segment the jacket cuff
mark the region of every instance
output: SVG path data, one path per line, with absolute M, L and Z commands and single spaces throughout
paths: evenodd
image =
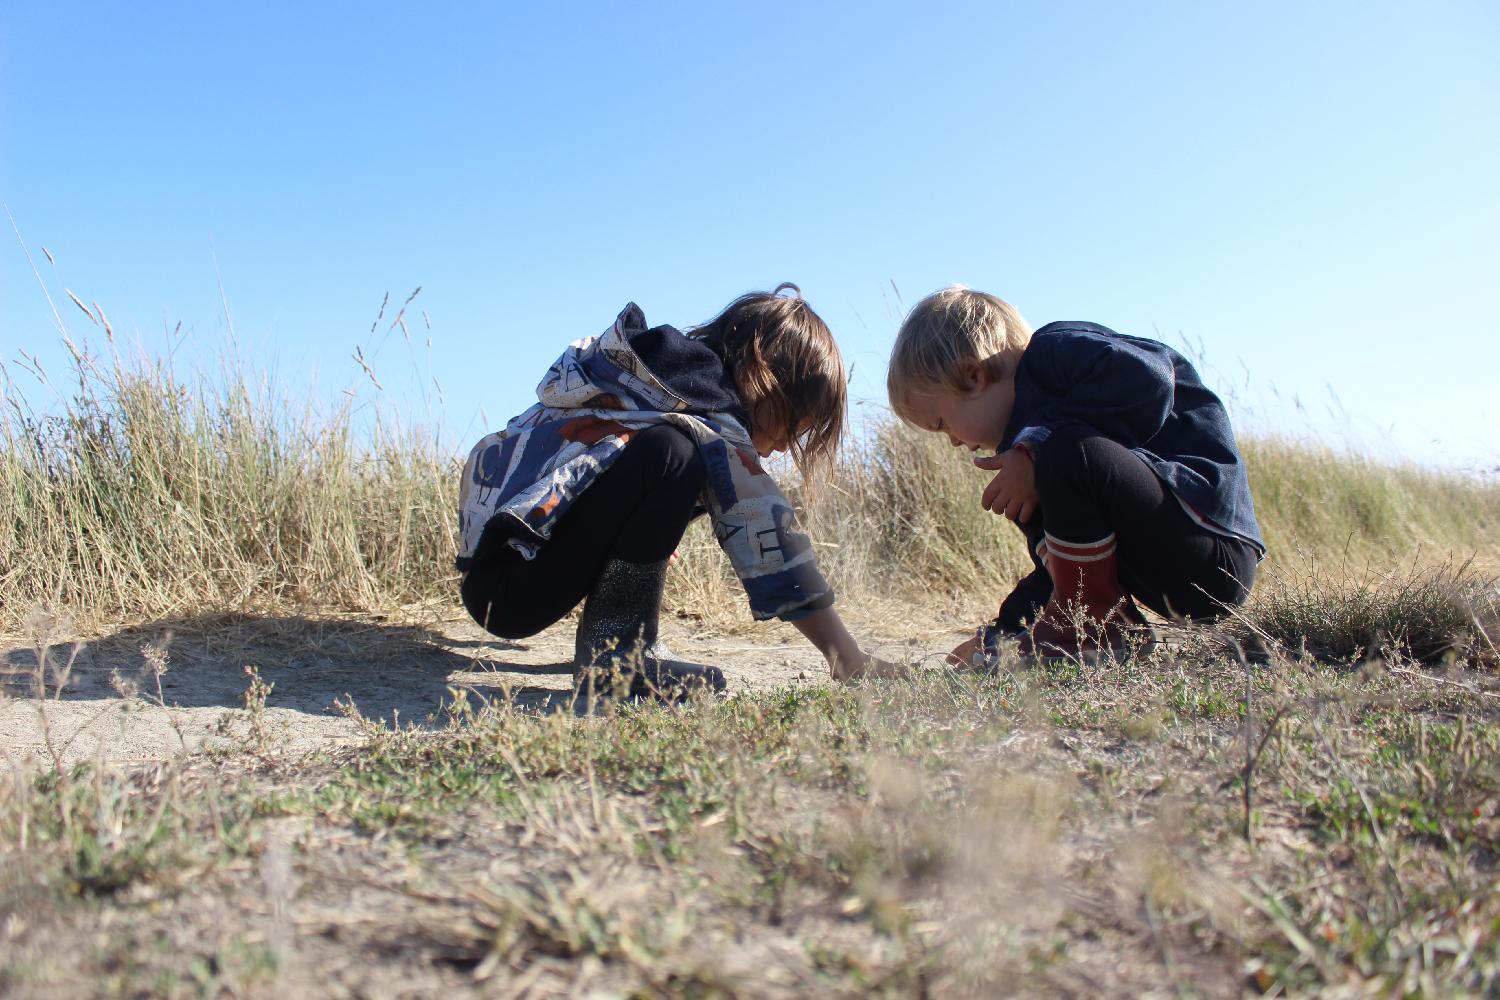
M 1051 428 L 1041 425 L 1033 425 L 1022 428 L 1012 442 L 1012 447 L 1021 447 L 1027 451 L 1030 458 L 1035 462 L 1038 450 L 1051 434 Z
M 809 617 L 819 610 L 832 606 L 835 602 L 834 594 L 830 591 L 804 606 L 775 615 L 778 620 L 792 623 Z

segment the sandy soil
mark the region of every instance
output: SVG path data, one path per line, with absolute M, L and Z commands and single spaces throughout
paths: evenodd
M 567 620 L 531 639 L 514 643 L 489 636 L 465 618 L 420 624 L 400 623 L 378 616 L 313 618 L 296 616 L 220 615 L 150 623 L 79 640 L 59 641 L 40 651 L 47 663 L 47 698 L 37 699 L 37 642 L 0 635 L 0 746 L 15 760 L 36 756 L 40 764 L 98 757 L 124 765 L 246 740 L 251 720 L 245 708 L 250 666 L 271 686 L 261 721 L 270 737 L 294 752 L 359 741 L 360 728 L 336 703 L 353 704 L 364 717 L 404 725 L 441 726 L 456 691 L 466 691 L 472 703 L 504 700 L 525 711 L 570 711 L 572 623 Z M 826 666 L 820 654 L 787 624 L 757 625 L 732 634 L 696 629 L 691 621 L 664 621 L 662 635 L 681 658 L 721 666 L 733 691 L 828 683 Z M 884 657 L 897 658 L 952 646 L 950 634 L 939 628 L 899 641 L 878 626 L 855 631 Z M 167 659 L 159 690 L 152 662 L 160 650 Z M 55 680 L 65 670 L 66 680 L 59 692 Z

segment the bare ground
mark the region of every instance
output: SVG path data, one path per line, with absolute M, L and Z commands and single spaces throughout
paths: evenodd
M 382 615 L 323 617 L 220 614 L 126 626 L 97 636 L 0 636 L 0 718 L 0 743 L 17 759 L 33 757 L 39 765 L 99 758 L 111 764 L 143 763 L 187 751 L 209 749 L 237 723 L 232 710 L 245 709 L 251 667 L 271 689 L 264 702 L 264 721 L 279 745 L 290 751 L 321 749 L 359 741 L 359 728 L 339 706 L 354 706 L 363 717 L 403 725 L 433 726 L 445 722 L 445 711 L 460 691 L 474 703 L 507 702 L 529 712 L 569 711 L 574 621 L 568 618 L 533 638 L 515 643 L 488 635 L 465 617 L 399 619 Z M 662 623 L 662 635 L 679 657 L 723 668 L 731 692 L 827 683 L 828 671 L 822 656 L 786 624 L 743 624 L 724 632 L 675 618 Z M 917 638 L 943 650 L 952 646 L 948 629 L 930 626 Z M 47 702 L 38 710 L 36 670 L 39 654 L 48 661 Z M 882 651 L 917 649 L 910 640 L 871 636 Z M 165 654 L 165 671 L 158 677 L 153 665 Z
M 733 690 L 781 693 L 578 724 L 568 717 L 570 622 L 523 643 L 498 642 L 459 619 L 392 617 L 209 616 L 113 630 L 84 642 L 14 638 L 0 649 L 11 699 L 0 706 L 0 739 L 17 777 L 0 818 L 0 996 L 943 996 L 1489 995 L 1500 981 L 1500 914 L 1494 894 L 1500 809 L 1498 697 L 1492 675 L 1373 661 L 1359 668 L 1286 660 L 1256 671 L 1209 648 L 1174 650 L 1092 671 L 1006 669 L 982 678 L 932 669 L 913 679 L 829 690 L 821 657 L 787 626 L 712 627 L 681 618 L 663 624 L 678 655 L 721 665 Z M 913 659 L 948 648 L 955 636 L 907 610 L 886 608 L 856 631 L 889 658 Z M 35 697 L 38 655 L 49 664 L 47 697 Z M 93 756 L 124 767 L 55 769 Z M 899 627 L 916 642 L 880 644 L 881 632 Z M 485 703 L 521 709 L 464 714 Z

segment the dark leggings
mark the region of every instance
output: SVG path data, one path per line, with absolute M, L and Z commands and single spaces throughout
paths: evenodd
M 1040 498 L 1039 510 L 1023 528 L 1033 555 L 1046 531 L 1061 540 L 1082 544 L 1097 541 L 1113 533 L 1116 537 L 1119 580 L 1126 591 L 1157 614 L 1170 618 L 1211 619 L 1224 615 L 1226 606 L 1243 604 L 1253 583 L 1258 555 L 1251 543 L 1206 530 L 1189 517 L 1173 493 L 1137 453 L 1081 424 L 1067 424 L 1055 429 L 1036 454 L 1036 485 Z M 1050 579 L 1038 580 L 1035 573 L 1027 582 L 1035 594 L 1044 583 L 1050 595 Z
M 492 633 L 512 640 L 533 635 L 562 618 L 588 594 L 607 560 L 614 558 L 643 565 L 665 561 L 676 549 L 706 483 L 706 469 L 696 446 L 683 432 L 664 424 L 636 433 L 615 461 L 574 500 L 534 559 L 528 560 L 505 543 L 506 538 L 492 527 L 485 531 L 461 588 L 463 603 L 475 621 Z

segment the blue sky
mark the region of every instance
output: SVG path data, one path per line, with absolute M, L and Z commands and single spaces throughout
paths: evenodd
M 1208 378 L 1232 396 L 1242 424 L 1459 468 L 1500 464 L 1496 373 L 1500 368 L 1500 7 L 1482 2 L 793 4 L 488 5 L 88 3 L 9 4 L 0 21 L 0 195 L 71 332 L 98 337 L 62 289 L 103 306 L 121 340 L 212 367 L 232 328 L 239 353 L 286 383 L 332 394 L 348 385 L 415 424 L 436 424 L 460 448 L 525 405 L 544 368 L 569 340 L 601 331 L 630 299 L 654 322 L 701 323 L 738 293 L 793 279 L 829 322 L 854 367 L 854 394 L 882 401 L 884 364 L 905 304 L 955 280 L 1005 296 L 1033 323 L 1080 318 L 1204 351 Z M 0 246 L 0 359 L 35 352 L 54 373 L 64 364 L 51 310 L 9 221 Z M 385 293 L 397 304 L 420 285 L 407 322 L 415 343 L 370 326 Z M 377 393 L 350 358 L 359 345 L 387 388 Z

